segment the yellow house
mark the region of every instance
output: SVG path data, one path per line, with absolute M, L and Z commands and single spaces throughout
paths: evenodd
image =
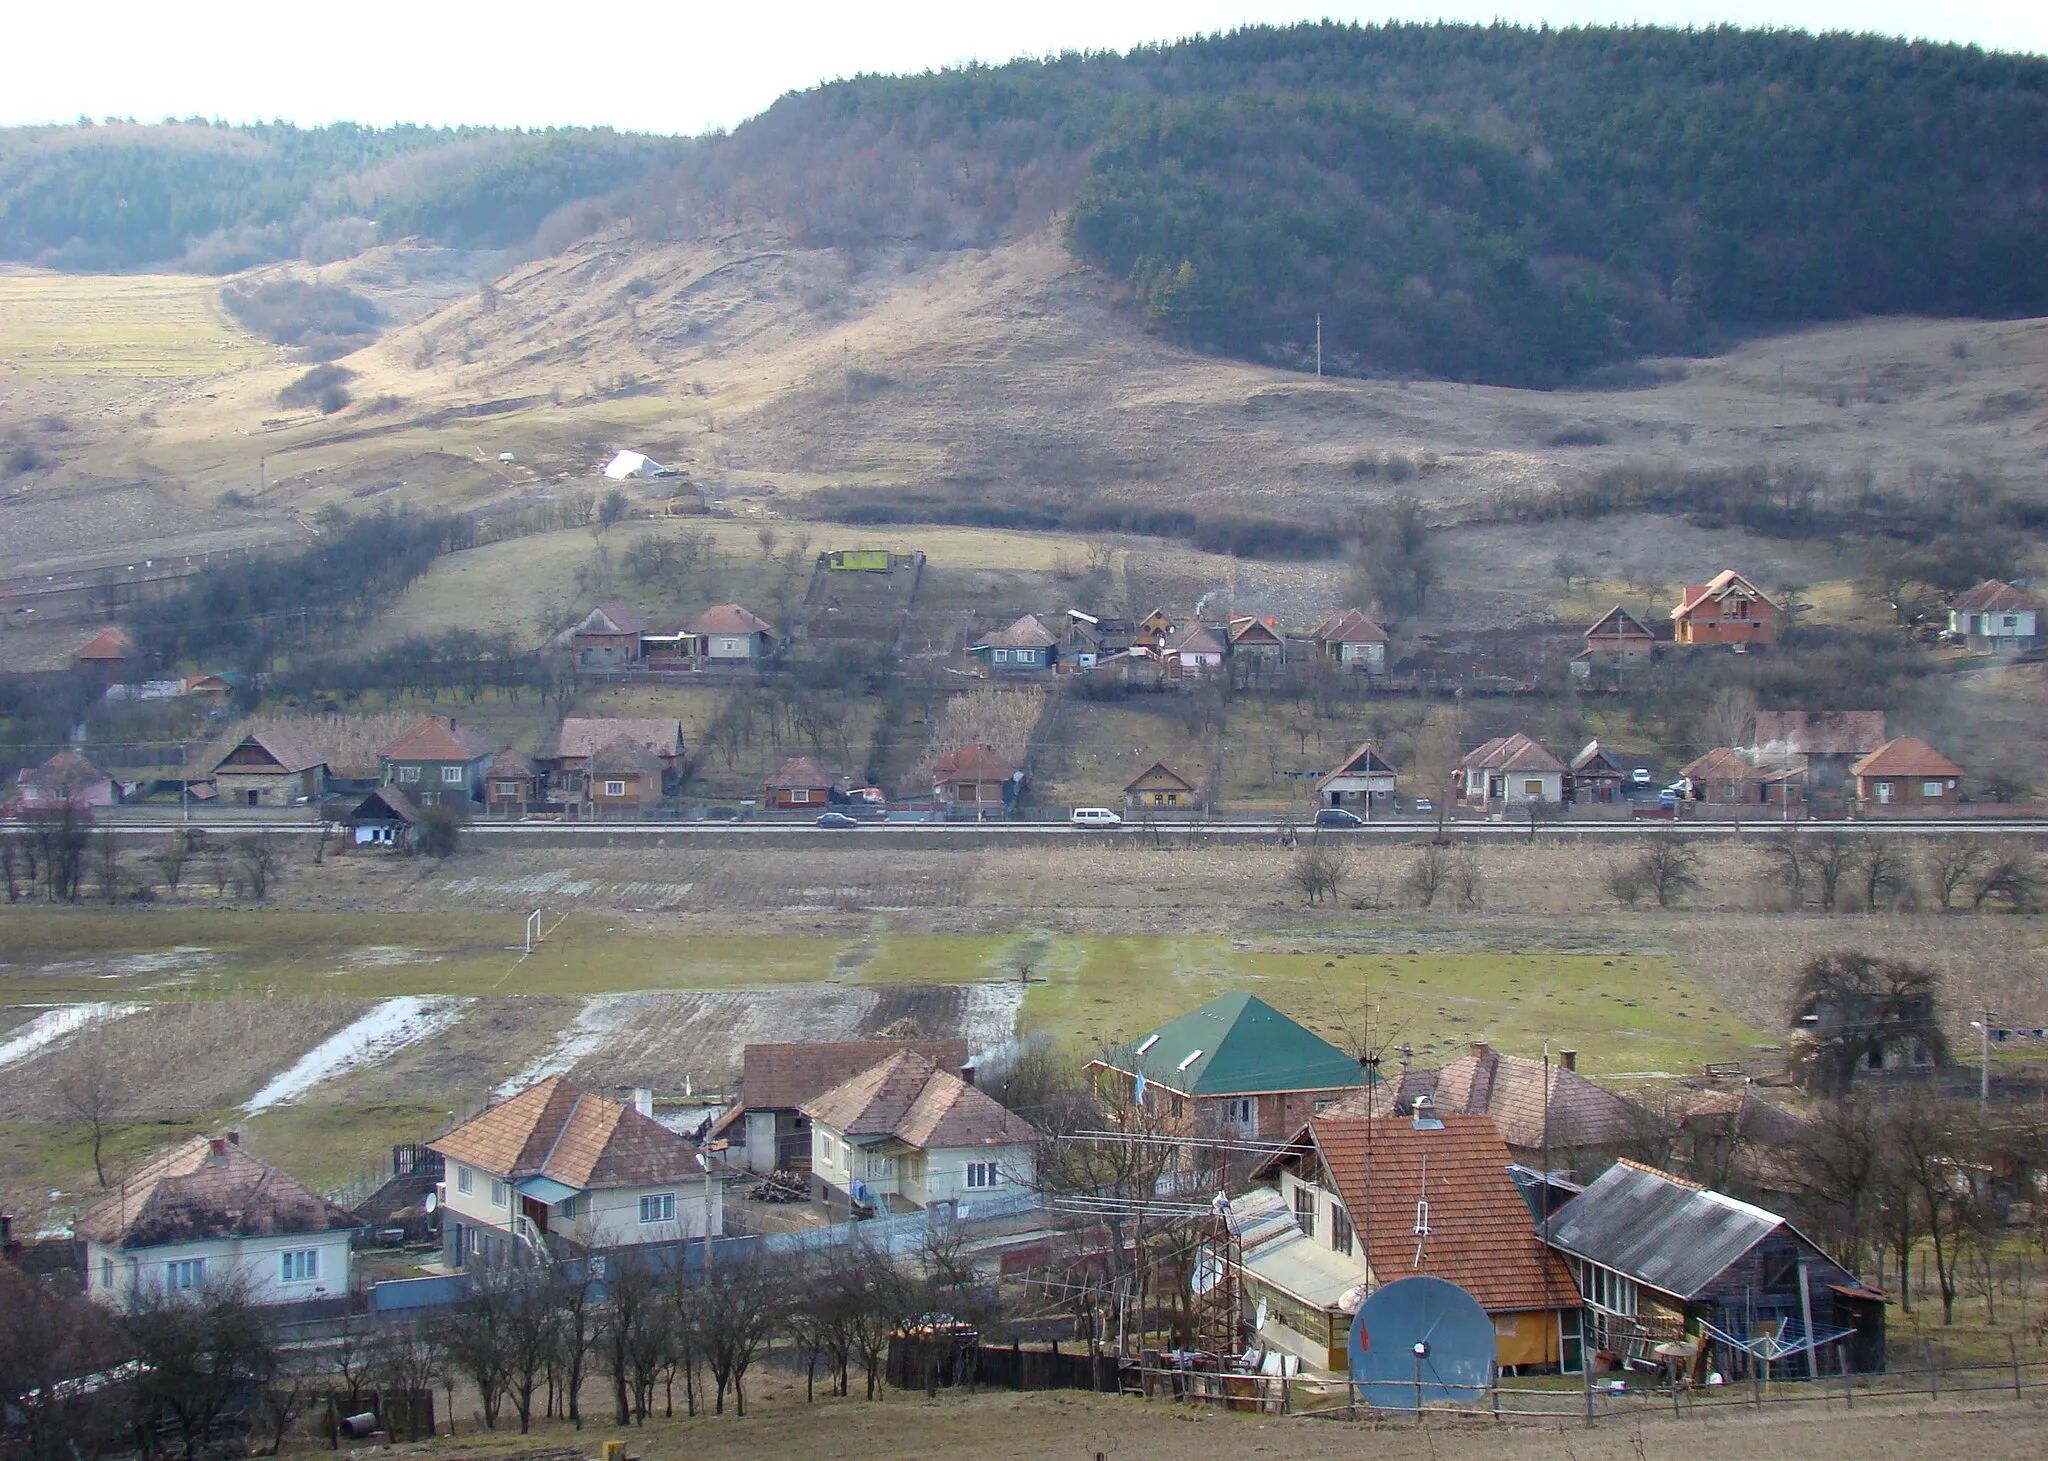
M 1188 809 L 1195 805 L 1196 789 L 1192 783 L 1161 761 L 1156 762 L 1125 786 L 1123 795 L 1126 807 L 1132 809 Z

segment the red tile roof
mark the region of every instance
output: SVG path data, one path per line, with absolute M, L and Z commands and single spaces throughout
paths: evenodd
M 1162 655 L 1197 654 L 1224 655 L 1226 646 L 1213 630 L 1199 623 L 1188 623 L 1171 632 L 1165 639 L 1160 650 Z
M 1681 775 L 1695 782 L 1762 782 L 1767 778 L 1764 772 L 1729 747 L 1717 747 L 1683 767 Z
M 143 1248 L 208 1239 L 328 1232 L 358 1226 L 351 1214 L 318 1196 L 286 1174 L 260 1161 L 232 1141 L 221 1140 L 218 1152 L 208 1137 L 194 1136 L 155 1157 L 116 1182 L 74 1225 L 78 1236 L 119 1248 Z
M 575 633 L 605 635 L 611 634 L 636 635 L 645 632 L 645 624 L 641 615 L 632 605 L 619 601 L 606 601 L 598 604 L 576 627 Z
M 1319 641 L 1332 644 L 1355 643 L 1386 643 L 1389 637 L 1379 625 L 1357 609 L 1349 609 L 1327 619 L 1314 630 L 1314 637 Z
M 1518 733 L 1507 737 L 1496 738 L 1482 744 L 1461 761 L 1459 769 L 1483 769 L 1507 772 L 1562 772 L 1567 769 L 1564 763 L 1540 744 L 1524 734 Z
M 1042 649 L 1056 646 L 1058 637 L 1033 615 L 1025 614 L 1001 631 L 987 636 L 981 643 L 993 647 L 1032 649 Z
M 465 762 L 488 755 L 491 750 L 491 742 L 474 727 L 461 725 L 451 716 L 429 715 L 385 747 L 381 753 L 384 759 L 395 761 L 412 761 Z
M 1017 768 L 1000 756 L 989 745 L 969 744 L 941 757 L 935 767 L 935 779 L 941 783 L 958 781 L 979 782 L 995 782 L 1009 779 Z
M 1638 1129 L 1637 1111 L 1629 1102 L 1580 1074 L 1552 1061 L 1548 1073 L 1548 1125 L 1546 1134 L 1545 1065 L 1538 1059 L 1505 1054 L 1477 1041 L 1463 1054 L 1436 1071 L 1418 1070 L 1405 1073 L 1398 1095 L 1381 1086 L 1341 1100 L 1328 1114 L 1344 1116 L 1387 1115 L 1389 1095 L 1398 1103 L 1394 1109 L 1406 1112 L 1417 1094 L 1429 1094 L 1438 1112 L 1489 1117 L 1504 1143 L 1528 1152 L 1549 1145 L 1564 1148 L 1613 1145 L 1631 1137 Z
M 119 661 L 134 657 L 136 646 L 131 636 L 118 625 L 104 630 L 74 652 L 72 658 L 76 660 L 101 661 Z
M 643 1186 L 703 1176 L 694 1144 L 627 1106 L 583 1090 L 557 1075 L 541 1081 L 429 1143 L 429 1147 L 445 1157 L 510 1181 L 540 1175 L 582 1190 Z
M 798 1107 L 805 1115 L 857 1142 L 862 1138 L 890 1138 L 920 1149 L 1028 1144 L 1037 1138 L 1036 1130 L 981 1091 L 914 1052 L 904 1050 Z
M 659 774 L 662 769 L 662 761 L 654 752 L 637 740 L 622 736 L 612 740 L 593 752 L 589 760 L 589 768 L 592 773 L 633 773 L 643 775 Z
M 1848 767 L 1849 775 L 1856 777 L 1901 777 L 1954 778 L 1962 775 L 1962 769 L 1922 740 L 1909 736 L 1894 738 Z
M 1233 646 L 1249 642 L 1284 646 L 1284 639 L 1272 620 L 1263 620 L 1253 616 L 1237 616 L 1230 620 L 1227 627 L 1228 639 Z
M 589 718 L 571 717 L 563 720 L 556 734 L 553 755 L 558 758 L 588 757 L 605 745 L 622 738 L 635 740 L 659 756 L 672 759 L 683 754 L 684 745 L 680 722 L 674 718 L 643 717 Z
M 833 780 L 813 758 L 799 755 L 786 761 L 764 783 L 764 790 L 831 788 Z
M 694 635 L 731 635 L 774 634 L 774 626 L 743 606 L 736 604 L 725 604 L 709 608 L 685 626 L 687 632 Z
M 58 752 L 39 765 L 21 770 L 17 776 L 17 784 L 77 795 L 91 785 L 108 779 L 107 774 L 83 756 L 65 749 Z
M 326 756 L 292 731 L 274 727 L 259 727 L 251 730 L 226 754 L 231 755 L 245 745 L 254 746 L 270 758 L 281 771 L 293 773 L 328 764 Z M 247 771 L 252 768 L 228 768 Z M 216 771 L 221 763 L 216 763 Z
M 2035 609 L 2036 605 L 2026 593 L 2006 582 L 1993 579 L 1979 584 L 1959 595 L 1950 607 L 1960 613 L 2018 612 Z
M 743 1048 L 741 1110 L 792 1110 L 898 1053 L 912 1051 L 942 1068 L 957 1071 L 965 1065 L 969 1052 L 965 1039 L 917 1040 L 873 1040 L 830 1042 L 754 1043 Z
M 1492 1314 L 1576 1306 L 1579 1294 L 1562 1260 L 1541 1242 L 1528 1207 L 1509 1173 L 1510 1157 L 1502 1138 L 1483 1115 L 1442 1115 L 1442 1130 L 1416 1130 L 1411 1120 L 1348 1118 L 1325 1115 L 1311 1118 L 1307 1130 L 1343 1200 L 1378 1285 L 1426 1271 L 1466 1288 Z M 1420 1240 L 1415 1232 L 1419 1202 L 1427 1198 L 1429 1235 Z
M 1680 604 L 1673 614 L 1674 619 L 1687 616 L 1704 600 L 1711 598 L 1717 601 L 1732 595 L 1750 598 L 1776 611 L 1778 606 L 1759 589 L 1735 570 L 1722 571 L 1705 585 L 1689 585 L 1685 587 Z

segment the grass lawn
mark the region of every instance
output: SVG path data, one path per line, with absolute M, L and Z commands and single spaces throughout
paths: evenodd
M 189 275 L 73 275 L 31 270 L 0 271 L 0 356 L 43 374 L 68 375 L 114 372 L 126 375 L 176 377 L 211 374 L 277 358 L 278 351 L 247 334 L 228 317 L 219 302 L 219 280 Z
M 1257 945 L 1221 938 L 1054 939 L 1024 1006 L 1024 1021 L 1090 1053 L 1233 988 L 1247 988 L 1340 1045 L 1412 1046 L 1418 1063 L 1441 1063 L 1471 1040 L 1486 1040 L 1511 1053 L 1539 1055 L 1543 1044 L 1580 1051 L 1580 1069 L 1599 1076 L 1694 1069 L 1705 1061 L 1751 1057 L 1764 1038 L 1684 976 L 1670 957 L 1661 954 L 1429 953 L 1346 952 L 1340 938 L 1315 944 Z

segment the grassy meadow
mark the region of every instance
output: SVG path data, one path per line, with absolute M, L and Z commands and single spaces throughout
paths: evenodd
M 117 374 L 144 377 L 188 377 L 214 374 L 274 358 L 276 351 L 243 331 L 221 308 L 218 280 L 194 275 L 72 275 L 13 269 L 0 271 L 0 362 L 43 375 Z

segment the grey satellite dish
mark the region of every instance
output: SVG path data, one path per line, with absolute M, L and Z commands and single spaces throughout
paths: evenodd
M 1379 1289 L 1362 1304 L 1352 1325 L 1349 1346 L 1351 1377 L 1356 1397 L 1379 1409 L 1414 1411 L 1431 1404 L 1474 1405 L 1491 1383 L 1497 1350 L 1493 1324 L 1474 1296 L 1457 1285 L 1435 1276 L 1421 1275 L 1396 1281 Z
M 439 1204 L 438 1195 L 433 1192 L 428 1192 L 425 1197 L 423 1205 L 426 1213 L 430 1215 L 437 1211 Z

